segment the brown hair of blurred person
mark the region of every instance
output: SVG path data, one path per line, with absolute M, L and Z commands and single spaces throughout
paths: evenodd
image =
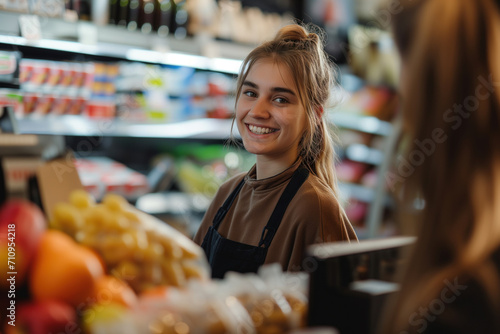
M 499 322 L 491 317 L 500 314 L 500 252 L 500 6 L 493 0 L 401 0 L 403 11 L 393 16 L 394 36 L 402 58 L 401 90 L 402 96 L 403 132 L 407 136 L 406 157 L 413 155 L 416 170 L 403 182 L 405 208 L 419 196 L 425 201 L 425 206 L 418 217 L 418 239 L 403 276 L 400 293 L 390 309 L 381 333 L 421 333 L 425 332 L 452 333 L 480 332 L 481 328 L 489 333 Z

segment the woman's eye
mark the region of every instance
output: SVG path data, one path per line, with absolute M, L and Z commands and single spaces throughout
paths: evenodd
M 280 97 L 276 98 L 273 100 L 280 104 L 283 104 L 288 103 L 288 100 L 284 98 Z
M 252 91 L 244 91 L 243 94 L 249 97 L 256 97 L 256 94 Z

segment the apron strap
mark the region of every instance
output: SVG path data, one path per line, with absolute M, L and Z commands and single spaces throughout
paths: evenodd
M 258 247 L 268 248 L 273 240 L 274 236 L 280 225 L 284 214 L 289 204 L 299 189 L 309 176 L 309 170 L 303 167 L 299 167 L 294 173 L 290 181 L 281 196 L 267 224 L 262 233 L 261 239 L 259 243 Z
M 237 196 L 243 186 L 245 182 L 245 176 L 242 180 L 233 191 L 218 210 L 213 220 L 213 228 L 218 231 L 218 228 L 223 219 L 229 210 L 234 200 Z

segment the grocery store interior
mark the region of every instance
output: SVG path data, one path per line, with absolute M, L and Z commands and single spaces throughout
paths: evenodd
M 44 210 L 44 218 L 35 210 L 23 219 L 44 221 L 50 228 L 71 236 L 68 240 L 57 234 L 46 238 L 37 251 L 30 251 L 30 240 L 23 240 L 23 228 L 34 238 L 40 226 L 16 226 L 16 249 L 9 249 L 9 260 L 17 259 L 16 278 L 16 289 L 2 285 L 9 297 L 5 302 L 8 316 L 0 321 L 8 329 L 12 304 L 16 307 L 14 319 L 35 334 L 40 327 L 54 333 L 276 333 L 373 333 L 382 298 L 395 290 L 394 284 L 382 279 L 392 273 L 397 251 L 413 241 L 402 236 L 405 227 L 397 225 L 388 171 L 396 153 L 400 129 L 398 118 L 399 57 L 391 35 L 390 7 L 381 0 L 20 0 L 0 2 L 0 187 L 0 203 L 23 197 Z M 327 33 L 325 49 L 337 67 L 339 85 L 332 94 L 336 102 L 325 112 L 338 139 L 334 167 L 337 174 L 341 203 L 360 241 L 370 241 L 377 259 L 354 255 L 352 262 L 335 249 L 317 248 L 310 272 L 287 273 L 274 266 L 263 268 L 258 275 L 232 275 L 212 285 L 201 249 L 191 242 L 212 199 L 221 184 L 233 176 L 251 169 L 256 159 L 239 145 L 240 136 L 233 122 L 236 80 L 243 59 L 256 45 L 273 38 L 280 27 L 293 22 L 315 23 Z M 97 260 L 104 264 L 104 275 L 97 279 L 84 270 L 82 262 Z M 377 279 L 340 293 L 337 288 L 364 276 L 369 278 L 375 270 Z M 22 276 L 24 252 L 28 260 L 30 253 L 46 255 Z M 129 215 L 116 216 L 113 210 L 125 210 Z M 96 279 L 102 290 L 99 294 L 94 291 Z M 333 274 L 342 267 L 349 275 Z M 349 312 L 355 310 L 360 321 L 355 321 Z M 52 311 L 59 314 L 59 320 L 49 318 Z M 101 211 L 91 209 L 102 201 Z M 137 219 L 145 226 L 134 226 Z

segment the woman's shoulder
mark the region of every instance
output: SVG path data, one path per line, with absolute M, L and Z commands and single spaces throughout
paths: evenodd
M 314 175 L 310 174 L 308 178 L 301 187 L 290 205 L 293 216 L 294 216 L 301 220 L 307 221 L 310 225 L 313 222 L 320 224 L 326 220 L 337 220 L 339 212 L 339 204 L 332 190 L 322 182 Z
M 325 206 L 329 207 L 338 208 L 338 201 L 332 189 L 319 179 L 316 175 L 310 174 L 308 178 L 304 183 L 302 187 L 301 192 L 302 196 L 301 201 L 303 205 L 320 207 Z
M 316 226 L 319 232 L 318 236 L 321 240 L 326 241 L 353 240 L 357 239 L 356 234 L 352 226 L 344 215 L 337 196 L 332 189 L 319 179 L 316 175 L 310 174 L 308 180 L 304 183 L 301 195 L 295 202 L 296 207 L 293 208 L 293 214 L 302 217 L 298 223 L 307 224 L 308 228 L 312 225 Z

